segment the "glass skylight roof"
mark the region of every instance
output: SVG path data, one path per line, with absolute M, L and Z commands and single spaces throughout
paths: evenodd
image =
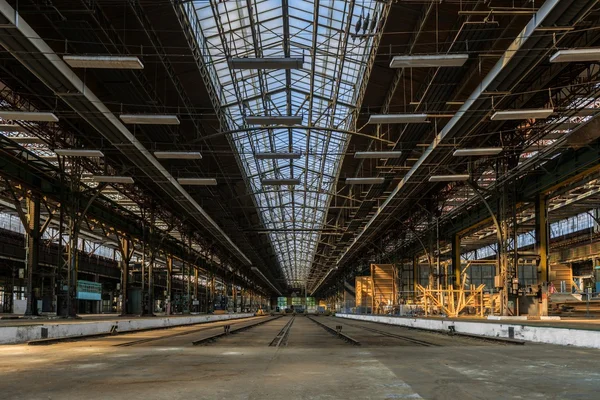
M 331 194 L 334 190 L 341 160 L 346 148 L 348 136 L 334 129 L 352 130 L 361 85 L 382 15 L 384 3 L 371 0 L 352 2 L 334 0 L 318 1 L 290 0 L 242 1 L 195 1 L 188 9 L 201 51 L 227 126 L 221 126 L 222 130 L 249 129 L 230 137 L 247 176 L 249 189 L 253 192 L 265 228 L 270 231 L 269 235 L 287 283 L 294 287 L 303 287 L 311 267 Z M 231 70 L 227 61 L 229 57 L 267 58 L 304 57 L 304 68 L 293 70 Z M 303 115 L 302 127 L 251 128 L 245 125 L 244 116 Z M 302 152 L 302 158 L 294 160 L 256 160 L 253 155 L 259 152 L 293 152 Z M 262 187 L 261 179 L 299 178 L 302 183 L 296 186 Z

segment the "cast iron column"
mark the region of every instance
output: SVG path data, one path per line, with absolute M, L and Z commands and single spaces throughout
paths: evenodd
M 166 315 L 171 315 L 172 313 L 172 280 L 173 262 L 173 258 L 170 254 L 167 257 L 167 298 Z
M 460 245 L 461 239 L 458 234 L 454 234 L 452 240 L 452 267 L 453 265 L 455 279 L 454 280 L 455 284 L 455 288 L 459 289 L 462 283 L 461 274 L 462 270 L 461 261 L 461 249 Z
M 34 270 L 37 273 L 39 257 L 40 227 L 40 201 L 39 196 L 29 193 L 26 200 L 27 204 L 27 215 L 26 238 L 26 270 L 27 294 L 26 292 L 27 299 L 25 315 L 38 315 L 37 304 L 34 304 L 34 293 L 35 289 L 33 283 Z
M 538 269 L 538 283 L 541 287 L 542 293 L 541 293 L 540 316 L 548 316 L 548 290 L 547 292 L 549 278 L 548 267 L 549 235 L 547 213 L 547 201 L 546 197 L 542 195 L 538 195 L 535 204 L 535 231 L 536 247 L 539 256 Z
M 127 290 L 128 286 L 129 266 L 132 254 L 132 244 L 130 240 L 126 238 L 120 238 L 121 262 L 121 305 L 121 315 L 126 315 L 128 312 L 128 294 Z

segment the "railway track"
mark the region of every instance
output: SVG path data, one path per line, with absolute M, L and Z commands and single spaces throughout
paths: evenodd
M 269 345 L 271 347 L 276 347 L 287 346 L 288 337 L 289 337 L 290 330 L 294 322 L 296 317 L 292 316 L 290 320 L 286 324 L 278 333 L 274 339 L 273 339 Z
M 309 316 L 307 316 L 307 318 L 327 331 L 335 335 L 339 338 L 351 344 L 356 345 L 361 345 L 361 343 L 357 340 L 341 332 L 341 326 L 337 326 L 335 329 Z
M 163 336 L 148 338 L 140 339 L 124 343 L 114 345 L 114 347 L 128 347 L 140 344 L 177 337 L 204 331 L 206 330 L 213 329 L 225 325 L 225 324 L 221 323 L 216 326 L 206 326 L 199 328 L 185 331 Z
M 385 336 L 390 337 L 409 342 L 415 344 L 428 347 L 435 346 L 442 346 L 439 344 L 430 342 L 418 339 L 412 337 L 384 331 L 369 327 L 366 327 L 359 324 L 353 324 L 345 321 L 341 323 L 343 324 L 375 333 Z
M 211 326 L 203 326 L 199 328 L 194 329 L 190 329 L 170 334 L 159 336 L 147 338 L 138 339 L 123 343 L 112 345 L 115 347 L 128 347 L 147 343 L 157 341 L 183 336 L 218 328 L 228 326 L 234 326 L 247 323 L 247 320 L 239 320 L 234 322 L 228 321 L 220 321 L 210 325 Z
M 240 326 L 234 325 L 233 330 L 231 325 L 225 325 L 223 331 L 224 332 L 217 333 L 191 342 L 194 346 L 199 345 L 210 343 L 222 337 L 227 336 L 231 334 L 235 334 L 275 320 L 281 318 L 281 316 L 277 316 L 273 317 L 269 317 L 263 320 L 249 324 Z

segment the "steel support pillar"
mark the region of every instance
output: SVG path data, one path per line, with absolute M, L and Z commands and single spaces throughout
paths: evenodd
M 142 253 L 141 262 L 141 295 L 139 300 L 140 304 L 139 304 L 142 316 L 145 312 L 146 290 L 146 273 L 147 269 L 146 262 L 146 246 L 147 240 L 146 231 L 144 228 L 144 234 L 141 241 L 142 244 L 141 249 Z
M 461 274 L 462 270 L 461 259 L 461 239 L 458 234 L 454 234 L 452 238 L 452 265 L 454 272 L 454 284 L 455 288 L 460 288 L 462 281 Z
M 194 280 L 195 278 L 194 285 L 194 305 L 193 310 L 194 312 L 198 312 L 200 311 L 199 306 L 200 305 L 199 300 L 198 293 L 199 295 L 199 269 L 196 265 L 194 268 Z
M 205 312 L 208 313 L 210 312 L 210 296 L 209 279 L 209 275 L 207 270 L 207 272 L 205 286 Z
M 25 262 L 26 272 L 26 308 L 25 315 L 29 316 L 34 315 L 38 315 L 37 299 L 33 282 L 34 272 L 37 272 L 39 259 L 40 237 L 40 197 L 34 194 L 28 194 L 26 199 L 27 205 L 26 243 L 26 258 Z
M 214 311 L 215 301 L 216 281 L 215 280 L 214 272 L 211 271 L 211 286 L 209 300 L 210 301 L 209 305 L 209 309 L 211 312 Z
M 67 317 L 76 317 L 78 311 L 77 288 L 78 284 L 79 242 L 78 234 L 79 232 L 79 225 L 74 211 L 72 209 L 69 221 L 69 240 L 67 248 L 67 279 L 68 283 L 67 306 Z
M 130 261 L 133 254 L 133 247 L 132 243 L 129 239 L 125 238 L 120 238 L 121 264 L 121 280 L 120 284 L 121 298 L 121 315 L 126 315 L 128 312 L 128 289 L 129 267 Z
M 154 314 L 154 258 L 154 254 L 151 258 L 151 261 L 148 266 L 148 289 L 147 310 L 147 314 L 153 316 Z
M 430 235 L 428 237 L 428 243 L 427 254 L 429 261 L 429 267 L 428 284 L 430 288 L 435 289 L 439 288 L 437 284 L 438 279 L 438 272 L 434 269 L 438 266 L 434 262 L 432 255 L 434 254 L 435 246 L 434 247 L 435 239 L 435 231 L 431 231 Z M 428 226 L 433 226 L 433 217 L 429 213 L 428 222 Z
M 213 263 L 214 259 L 214 256 L 211 252 L 210 257 L 210 294 L 208 298 L 208 303 L 207 308 L 209 313 L 214 311 L 215 293 L 216 285 L 214 271 L 215 267 Z
M 233 307 L 233 312 L 235 313 L 237 310 L 237 292 L 235 284 L 235 273 L 233 273 L 232 276 L 232 289 Z
M 539 316 L 548 316 L 548 284 L 549 280 L 548 265 L 549 241 L 548 216 L 547 198 L 543 195 L 538 195 L 535 204 L 535 231 L 536 247 L 539 256 L 538 267 L 538 280 L 539 290 L 541 290 L 541 302 L 539 306 Z
M 167 262 L 167 285 L 166 306 L 165 311 L 167 315 L 172 315 L 172 283 L 173 261 L 173 257 L 170 255 L 168 255 L 166 260 Z
M 190 287 L 190 277 L 189 268 L 190 268 L 189 264 L 183 261 L 182 268 L 182 274 L 183 282 L 185 286 L 184 289 L 186 294 L 185 299 L 182 306 L 183 312 L 185 314 L 189 314 L 190 310 L 189 303 L 190 305 L 190 296 L 191 292 Z
M 419 263 L 418 256 L 416 255 L 414 256 L 413 257 L 413 299 L 416 300 L 417 298 L 417 286 L 419 283 L 420 279 Z

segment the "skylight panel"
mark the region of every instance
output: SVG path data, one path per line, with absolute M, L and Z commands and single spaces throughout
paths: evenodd
M 348 129 L 352 123 L 354 105 L 370 51 L 371 38 L 352 44 L 343 52 L 344 44 L 340 43 L 346 24 L 353 24 L 361 12 L 381 11 L 384 3 L 370 2 L 354 7 L 354 16 L 348 16 L 349 3 L 337 0 L 321 3 L 318 16 L 313 15 L 314 5 L 312 1 L 290 2 L 288 9 L 289 18 L 283 21 L 280 0 L 255 1 L 252 22 L 245 2 L 224 2 L 216 3 L 196 1 L 193 5 L 200 24 L 199 46 L 204 51 L 210 77 L 218 93 L 223 112 L 232 130 L 242 126 L 244 115 L 302 115 L 304 124 L 334 128 Z M 306 129 L 293 128 L 253 129 L 233 135 L 232 142 L 238 151 L 242 166 L 249 180 L 249 187 L 255 194 L 261 217 L 266 227 L 289 228 L 290 232 L 270 232 L 270 236 L 283 272 L 288 280 L 304 280 L 308 275 L 319 235 L 314 232 L 292 232 L 293 228 L 309 228 L 322 226 L 335 175 L 348 137 L 340 132 L 313 129 L 308 136 Z M 226 57 L 304 57 L 303 69 L 283 71 L 279 70 L 229 70 Z M 252 155 L 258 152 L 291 151 L 291 149 L 307 154 L 300 160 L 256 160 Z M 261 188 L 260 179 L 300 179 L 301 183 L 292 191 Z M 282 35 L 284 23 L 289 23 L 290 54 L 284 54 Z M 318 21 L 317 48 L 311 51 L 314 20 Z M 251 23 L 258 37 L 256 53 Z M 311 71 L 313 64 L 316 71 L 311 88 Z M 218 34 L 217 23 L 221 24 L 222 35 Z M 329 106 L 335 97 L 334 110 Z M 203 37 L 209 37 L 208 47 Z M 345 54 L 345 61 L 337 54 Z

